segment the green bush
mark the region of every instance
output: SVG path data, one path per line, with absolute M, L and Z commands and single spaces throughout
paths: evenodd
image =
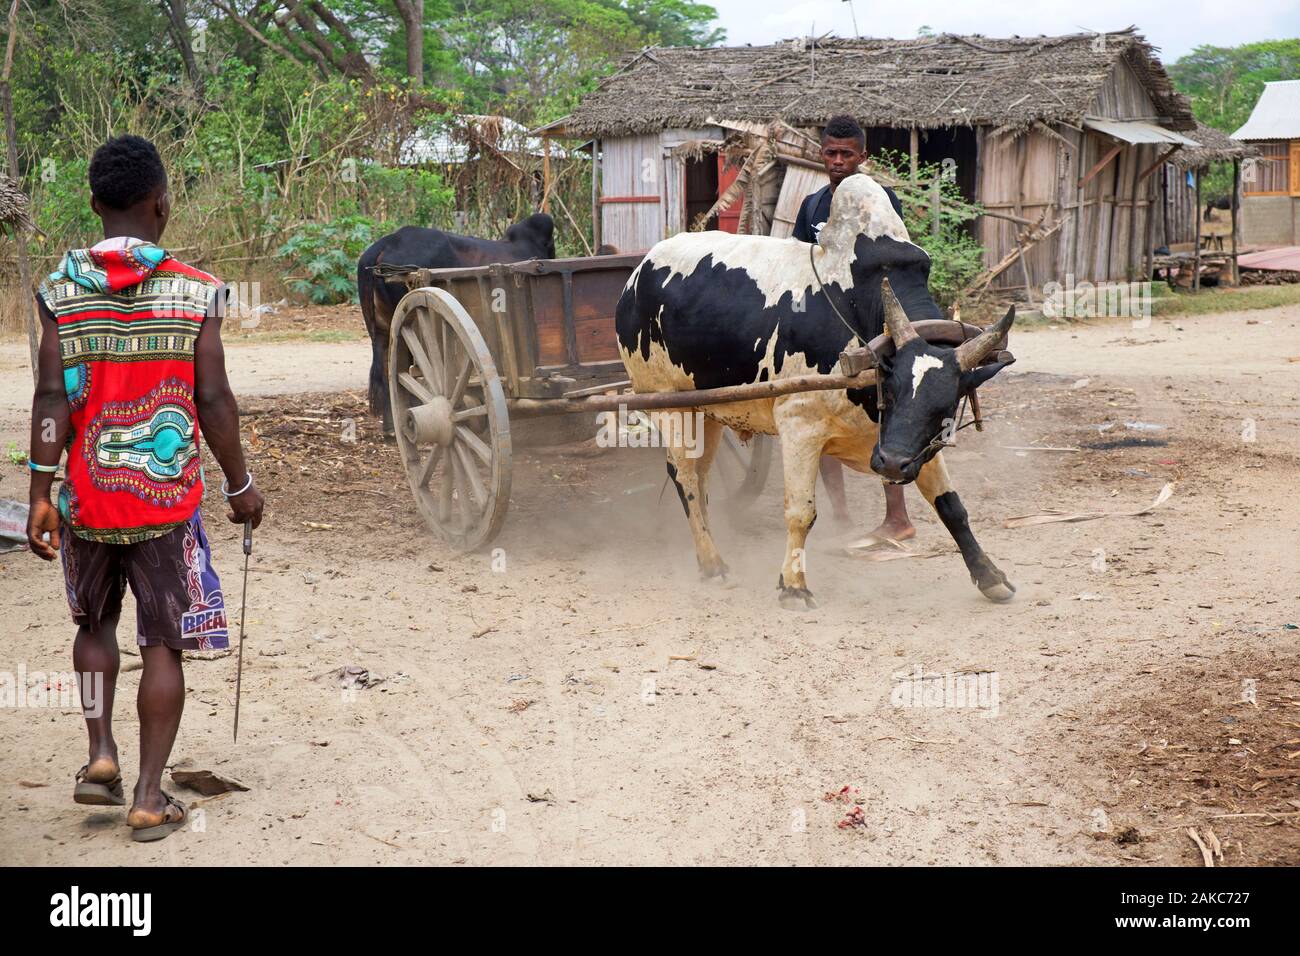
M 359 176 L 364 210 L 377 222 L 391 225 L 396 228 L 402 225 L 415 225 L 425 227 L 444 227 L 449 225 L 455 202 L 455 191 L 444 182 L 442 176 L 436 170 L 408 167 L 388 167 L 376 164 L 366 164 L 361 167 Z
M 964 199 L 954 176 L 945 177 L 940 164 L 919 164 L 917 188 L 910 183 L 910 159 L 901 153 L 885 150 L 871 156 L 871 163 L 898 183 L 894 188 L 903 206 L 903 219 L 912 241 L 926 251 L 931 259 L 929 289 L 936 303 L 946 309 L 957 300 L 961 292 L 982 270 L 984 263 L 984 249 L 971 234 L 968 224 L 982 212 L 983 208 Z M 937 176 L 940 186 L 941 210 L 938 234 L 934 232 L 931 210 L 931 183 Z
M 69 248 L 85 247 L 98 241 L 100 237 L 100 223 L 90 206 L 90 195 L 87 177 L 88 159 L 55 160 L 51 158 L 36 169 L 33 181 L 32 207 L 38 224 L 48 237 L 45 253 L 56 258 Z
M 374 238 L 374 224 L 367 216 L 351 215 L 337 218 L 329 222 L 304 224 L 277 252 L 278 256 L 288 261 L 292 269 L 304 271 L 306 275 L 290 274 L 285 275 L 286 285 L 294 292 L 308 298 L 313 304 L 337 304 L 357 301 L 355 273 L 357 259 Z

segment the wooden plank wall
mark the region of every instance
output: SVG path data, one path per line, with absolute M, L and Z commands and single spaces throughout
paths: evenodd
M 1041 130 L 995 136 L 984 131 L 980 138 L 979 201 L 985 208 L 1034 221 L 1046 210 L 1045 224 L 1068 217 L 1060 232 L 1031 249 L 1025 259 L 1035 298 L 1047 282 L 1065 283 L 1071 274 L 1076 282 L 1141 278 L 1146 250 L 1148 216 L 1154 211 L 1159 219 L 1159 174 L 1153 174 L 1139 182 L 1139 174 L 1156 159 L 1158 147 L 1152 144 L 1127 146 L 1079 191 L 1077 181 L 1116 145 L 1110 138 L 1060 125 L 1055 128 L 1059 139 Z M 996 263 L 1016 248 L 1017 234 L 1023 227 L 1016 223 L 986 216 L 980 219 L 978 237 L 985 248 L 985 266 Z M 995 279 L 994 288 L 1025 288 L 1025 273 L 1017 263 Z M 1159 245 L 1163 229 L 1154 234 Z
M 987 209 L 1035 221 L 1046 211 L 1045 223 L 1054 222 L 1059 212 L 1061 200 L 1058 164 L 1059 142 L 1039 129 L 1017 134 L 994 135 L 981 130 L 978 201 Z M 985 249 L 985 264 L 990 267 L 1016 248 L 1017 236 L 1022 227 L 1010 220 L 981 217 L 978 236 Z M 1056 278 L 1059 233 L 1029 250 L 1025 261 L 1035 299 L 1041 297 L 1041 286 Z M 994 288 L 1024 288 L 1025 272 L 1016 263 L 994 281 Z
M 1155 244 L 1158 247 L 1195 242 L 1196 217 L 1198 213 L 1195 207 L 1195 188 L 1187 184 L 1189 172 L 1166 163 L 1162 170 L 1152 174 L 1158 196 L 1162 174 L 1167 177 L 1167 186 L 1164 197 L 1169 223 L 1169 235 L 1165 234 L 1165 216 L 1158 205 L 1155 213 L 1156 219 L 1154 226 Z
M 1046 208 L 1045 223 L 1067 219 L 1059 233 L 1039 244 L 1025 257 L 1031 286 L 1037 297 L 1046 282 L 1098 281 L 1140 278 L 1145 265 L 1148 217 L 1159 212 L 1159 174 L 1154 174 L 1139 182 L 1139 174 L 1156 158 L 1158 147 L 1152 144 L 1127 146 L 1080 190 L 1077 181 L 1117 144 L 1112 139 L 1065 124 L 1054 125 L 1055 137 L 1043 128 L 997 136 L 980 129 L 977 201 L 989 209 L 1036 221 Z M 1156 119 L 1157 110 L 1137 77 L 1125 62 L 1117 59 L 1089 114 L 1120 119 Z M 992 265 L 1015 249 L 1019 224 L 983 216 L 977 233 L 985 249 L 985 265 Z M 1015 264 L 995 280 L 995 288 L 1024 288 L 1025 272 Z M 1163 229 L 1154 235 L 1160 245 Z
M 773 215 L 770 235 L 780 238 L 786 238 L 791 235 L 800 207 L 807 196 L 827 185 L 830 177 L 823 171 L 789 164 L 785 170 L 785 175 Z
M 666 172 L 658 134 L 602 139 L 600 206 L 601 210 L 602 242 L 613 245 L 623 253 L 646 250 L 665 237 L 666 201 L 663 191 L 666 180 Z M 616 203 L 604 202 L 608 197 L 646 196 L 655 197 L 655 202 Z

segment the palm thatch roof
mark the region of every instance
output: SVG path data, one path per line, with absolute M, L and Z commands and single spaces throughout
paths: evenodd
M 1228 134 L 1198 122 L 1194 130 L 1187 133 L 1188 137 L 1200 144 L 1197 148 L 1189 147 L 1180 150 L 1173 155 L 1170 162 L 1181 169 L 1194 169 L 1203 168 L 1214 162 L 1245 158 L 1258 155 L 1258 149 L 1250 145 L 1231 138 Z
M 0 173 L 0 226 L 10 227 L 23 226 L 32 230 L 36 228 L 30 217 L 30 206 L 28 198 L 23 192 L 19 184 L 7 175 Z
M 867 126 L 931 128 L 986 125 L 1015 130 L 1040 122 L 1064 121 L 1076 125 L 1096 108 L 1097 97 L 1120 58 L 1131 67 L 1172 129 L 1187 130 L 1195 126 L 1188 100 L 1175 90 L 1154 49 L 1132 26 L 1122 31 L 1033 38 L 991 38 L 950 34 L 912 39 L 804 39 L 763 46 L 705 48 L 652 47 L 630 57 L 551 130 L 565 134 L 613 136 L 652 132 L 672 127 L 696 128 L 716 120 L 783 120 L 797 126 L 820 126 L 836 113 L 849 113 Z

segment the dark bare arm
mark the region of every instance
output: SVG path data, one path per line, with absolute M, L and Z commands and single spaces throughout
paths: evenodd
M 228 381 L 220 332 L 227 290 L 224 285 L 214 297 L 195 344 L 195 394 L 199 423 L 203 435 L 225 475 L 227 487 L 233 491 L 245 486 L 249 476 L 240 439 L 237 404 Z M 256 487 L 250 485 L 246 491 L 228 499 L 230 521 L 241 524 L 251 520 L 254 528 L 260 524 L 264 505 L 263 497 Z
M 56 321 L 38 296 L 37 306 L 42 332 L 38 358 L 38 378 L 33 400 L 29 460 L 38 465 L 57 466 L 68 438 L 70 419 L 63 374 Z M 46 560 L 53 560 L 60 546 L 59 516 L 49 496 L 55 475 L 51 472 L 32 471 L 29 497 L 30 509 L 27 531 L 29 546 L 34 554 Z M 47 532 L 51 535 L 48 544 L 42 536 Z

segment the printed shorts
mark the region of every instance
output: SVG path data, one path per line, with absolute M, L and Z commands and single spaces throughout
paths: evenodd
M 92 628 L 120 614 L 123 596 L 128 584 L 137 602 L 137 643 L 141 646 L 165 645 L 176 650 L 208 650 L 229 648 L 226 610 L 218 576 L 211 563 L 211 552 L 198 509 L 190 519 L 164 535 L 132 544 L 116 544 L 79 539 L 65 523 L 62 528 L 61 552 L 68 603 L 75 623 Z

